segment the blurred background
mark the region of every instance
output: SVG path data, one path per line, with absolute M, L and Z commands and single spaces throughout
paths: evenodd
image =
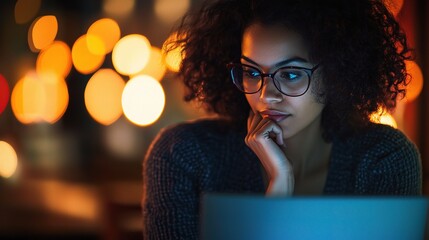
M 141 239 L 142 224 L 140 206 L 142 187 L 141 164 L 149 144 L 161 128 L 179 122 L 208 116 L 195 105 L 182 102 L 183 88 L 175 74 L 180 64 L 180 48 L 163 57 L 163 43 L 176 35 L 171 31 L 185 11 L 198 6 L 203 0 L 80 0 L 69 1 L 51 0 L 1 0 L 0 5 L 1 20 L 0 25 L 0 239 Z M 429 13 L 429 4 L 424 0 L 385 0 L 407 34 L 409 45 L 415 49 L 415 59 L 407 62 L 408 73 L 412 76 L 407 97 L 399 102 L 395 111 L 373 119 L 400 128 L 421 150 L 424 173 L 424 195 L 429 192 L 426 179 L 429 171 L 429 143 L 426 137 L 429 133 L 427 121 L 429 117 L 429 92 L 427 84 L 423 84 L 429 68 Z

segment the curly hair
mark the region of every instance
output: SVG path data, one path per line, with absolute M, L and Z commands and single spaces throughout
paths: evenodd
M 380 0 L 329 0 L 325 1 L 311 0 L 221 0 L 204 4 L 198 11 L 188 13 L 176 29 L 179 39 L 166 45 L 167 51 L 179 46 L 183 47 L 181 67 L 179 73 L 188 91 L 185 96 L 186 101 L 197 100 L 202 102 L 206 109 L 234 121 L 242 122 L 246 120 L 250 108 L 243 93 L 239 92 L 230 79 L 226 67 L 226 63 L 239 61 L 241 54 L 241 43 L 244 30 L 250 25 L 257 22 L 266 25 L 280 24 L 302 36 L 309 51 L 310 61 L 320 63 L 323 89 L 316 93 L 317 99 L 325 104 L 322 114 L 322 125 L 326 139 L 331 140 L 335 137 L 344 137 L 364 129 L 370 122 L 369 116 L 380 108 L 390 111 L 396 107 L 396 98 L 404 96 L 406 84 L 408 80 L 404 61 L 410 58 L 410 50 L 407 45 L 406 36 L 393 16 Z

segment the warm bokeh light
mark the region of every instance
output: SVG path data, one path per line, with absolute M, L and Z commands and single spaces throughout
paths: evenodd
M 50 74 L 45 74 L 40 76 L 45 90 L 45 96 L 46 96 L 42 115 L 42 119 L 47 122 L 52 124 L 58 121 L 62 117 L 66 110 L 68 106 L 69 99 L 68 88 L 65 79 L 56 75 Z
M 36 64 L 36 70 L 39 75 L 42 75 L 48 73 L 53 73 L 64 78 L 66 78 L 70 72 L 72 65 L 71 55 L 71 51 L 68 45 L 61 41 L 56 41 L 46 48 L 41 51 L 38 56 Z
M 73 64 L 77 71 L 83 74 L 88 74 L 93 72 L 97 70 L 103 63 L 106 55 L 101 55 L 93 54 L 89 49 L 87 43 L 87 35 L 83 35 L 76 40 L 72 48 L 72 60 Z
M 46 180 L 40 181 L 42 183 L 38 185 L 42 188 L 37 189 L 43 202 L 44 206 L 53 212 L 72 217 L 87 220 L 98 219 L 100 212 L 100 208 L 96 189 L 93 187 L 84 187 L 76 184 L 66 183 L 55 180 Z
M 423 88 L 423 77 L 422 72 L 420 68 L 416 62 L 412 61 L 405 61 L 407 73 L 408 73 L 410 77 L 408 79 L 410 80 L 408 85 L 407 86 L 406 98 L 408 102 L 415 100 L 420 94 Z
M 0 75 L 0 115 L 4 111 L 9 101 L 10 93 L 10 91 L 8 83 L 5 77 L 1 74 Z
M 395 128 L 397 128 L 397 123 L 393 116 L 386 111 L 383 111 L 383 109 L 379 109 L 378 112 L 374 113 L 370 116 L 371 121 L 377 123 L 379 123 L 391 126 Z
M 404 0 L 383 0 L 385 4 L 391 13 L 396 17 L 401 10 L 404 2 Z
M 111 15 L 117 17 L 123 17 L 127 16 L 131 13 L 134 8 L 135 4 L 135 0 L 104 0 L 103 3 L 103 10 L 109 15 Z
M 23 24 L 28 22 L 35 17 L 37 13 L 40 9 L 41 4 L 41 0 L 17 0 L 15 6 L 15 20 L 17 24 Z
M 91 77 L 86 86 L 84 95 L 86 108 L 93 119 L 104 125 L 109 125 L 116 121 L 122 114 L 122 106 L 121 102 L 122 92 L 126 83 L 113 69 L 100 69 Z
M 163 78 L 165 74 L 166 70 L 166 66 L 163 61 L 161 50 L 161 49 L 152 46 L 150 54 L 150 56 L 148 64 L 139 72 L 135 75 L 147 75 L 151 76 L 159 81 L 161 81 Z
M 154 5 L 154 11 L 157 17 L 163 21 L 167 23 L 172 23 L 176 21 L 185 14 L 188 10 L 190 6 L 190 0 L 155 0 Z
M 15 172 L 17 168 L 18 160 L 16 152 L 12 146 L 8 143 L 4 141 L 0 141 L 0 177 L 7 178 L 11 177 Z
M 54 123 L 61 118 L 67 108 L 69 98 L 67 85 L 64 79 L 54 74 L 45 74 L 41 76 L 34 72 L 29 72 L 24 78 L 20 79 L 14 87 L 11 98 L 11 104 L 14 115 L 20 122 L 26 124 L 46 121 L 44 122 Z
M 87 32 L 88 49 L 94 54 L 99 55 L 104 55 L 112 51 L 114 46 L 120 38 L 121 32 L 118 23 L 112 19 L 108 18 L 103 18 L 93 23 L 89 28 Z
M 32 51 L 36 52 L 50 45 L 54 41 L 58 31 L 58 23 L 56 17 L 52 15 L 46 15 L 48 16 L 43 16 L 33 21 L 33 23 L 29 29 L 28 36 L 28 40 L 29 46 Z
M 164 58 L 164 60 L 166 65 L 169 70 L 174 72 L 178 72 L 180 68 L 182 59 L 182 52 L 183 48 L 181 47 L 177 47 L 165 53 L 166 48 L 168 47 L 166 44 L 172 41 L 175 41 L 178 37 L 176 33 L 172 33 L 167 39 L 164 43 L 163 48 L 164 54 L 163 52 Z
M 137 34 L 132 34 L 124 37 L 120 39 L 114 47 L 112 54 L 112 61 L 115 68 L 118 72 L 124 75 L 131 75 L 135 74 L 143 69 L 146 65 L 148 63 L 151 49 L 151 45 L 149 41 L 145 36 Z
M 164 109 L 165 103 L 165 96 L 164 91 L 161 85 L 157 80 L 150 76 L 145 75 L 141 75 L 133 78 L 128 81 L 124 89 L 122 97 L 122 105 L 124 113 L 128 120 L 137 125 L 142 126 L 150 125 L 159 118 Z

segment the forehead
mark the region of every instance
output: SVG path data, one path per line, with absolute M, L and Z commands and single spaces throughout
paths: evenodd
M 300 57 L 308 60 L 308 53 L 305 47 L 301 36 L 283 26 L 277 25 L 269 26 L 258 24 L 253 24 L 246 28 L 243 35 L 242 44 L 242 55 L 243 55 L 253 60 L 263 66 L 270 66 L 275 63 L 293 57 Z

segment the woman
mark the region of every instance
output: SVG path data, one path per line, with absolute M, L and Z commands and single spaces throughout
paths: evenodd
M 184 123 L 164 129 L 153 142 L 143 164 L 144 197 L 142 201 L 145 239 L 192 239 L 198 237 L 198 213 L 201 194 L 208 192 L 263 193 L 272 196 L 310 195 L 421 195 L 421 174 L 420 155 L 415 145 L 401 132 L 388 126 L 371 123 L 369 116 L 380 108 L 390 111 L 394 109 L 397 99 L 404 96 L 407 79 L 404 61 L 410 57 L 404 32 L 380 0 L 332 0 L 328 1 L 306 0 L 245 0 L 221 0 L 204 4 L 198 11 L 186 15 L 178 29 L 179 41 L 171 43 L 170 47 L 183 46 L 183 60 L 180 73 L 188 90 L 185 100 L 199 100 L 208 110 L 218 114 L 219 118 Z

